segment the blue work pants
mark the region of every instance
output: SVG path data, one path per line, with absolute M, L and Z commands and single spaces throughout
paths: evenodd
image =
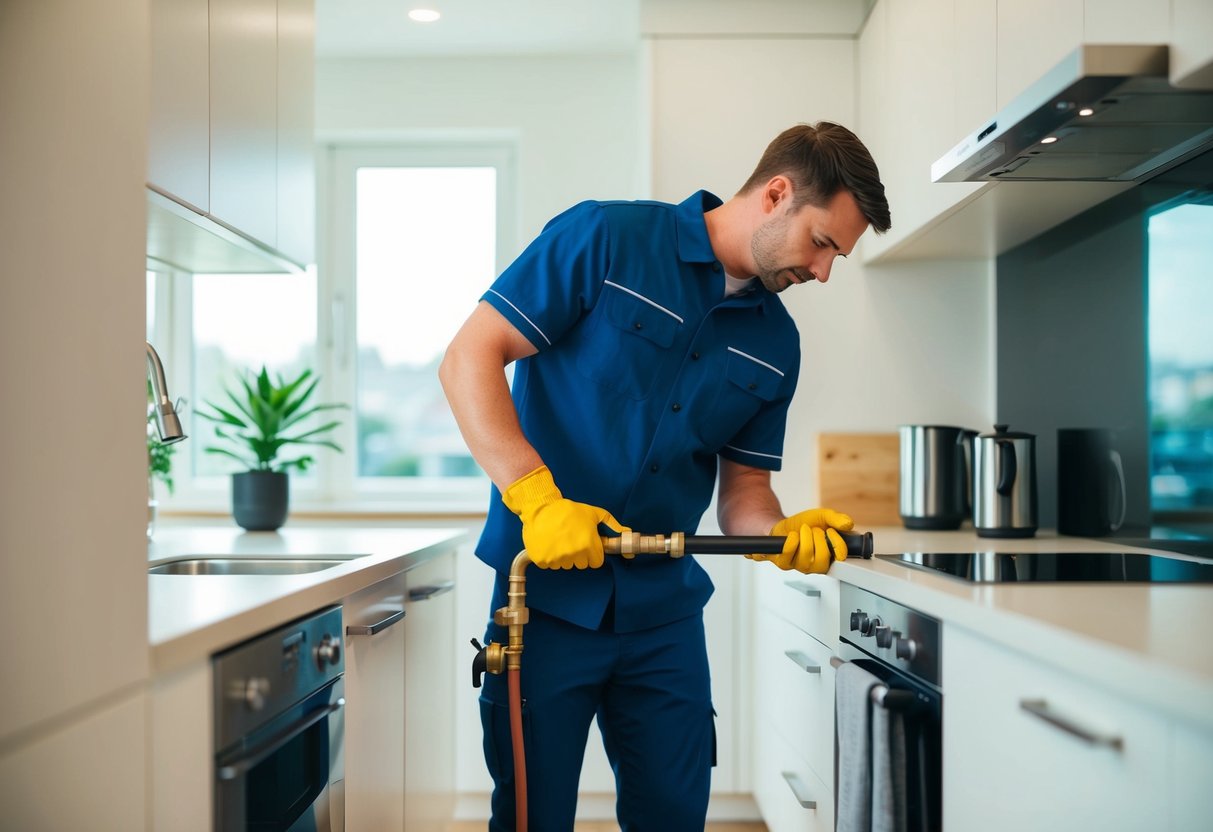
M 605 749 L 616 778 L 618 822 L 624 832 L 703 832 L 710 788 L 710 769 L 715 763 L 715 732 L 702 613 L 658 627 L 629 633 L 585 629 L 532 609 L 524 631 L 521 677 L 523 729 L 527 771 L 528 824 L 530 832 L 568 832 L 573 829 L 580 773 L 591 719 L 597 718 Z M 490 831 L 515 829 L 514 778 L 506 674 L 497 676 L 486 675 L 480 703 L 486 762 L 494 784 Z M 485 639 L 507 644 L 507 629 L 490 623 Z

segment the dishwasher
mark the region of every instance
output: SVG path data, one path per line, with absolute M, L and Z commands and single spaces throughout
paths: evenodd
M 344 666 L 341 607 L 335 605 L 247 641 L 213 657 L 215 717 L 214 764 L 215 831 L 278 830 L 285 832 L 344 832 L 343 734 Z

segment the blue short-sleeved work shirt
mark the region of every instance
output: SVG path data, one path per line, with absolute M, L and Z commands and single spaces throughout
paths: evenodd
M 779 470 L 787 411 L 798 379 L 800 352 L 797 328 L 779 299 L 760 285 L 726 299 L 723 268 L 712 251 L 703 215 L 722 201 L 702 190 L 678 205 L 655 202 L 582 202 L 556 217 L 482 296 L 540 351 L 516 363 L 512 394 L 524 433 L 545 461 L 565 498 L 606 508 L 623 524 L 646 534 L 693 533 L 711 499 L 719 455 L 748 466 Z M 664 624 L 700 611 L 712 592 L 711 580 L 693 558 L 637 557 L 631 560 L 610 557 L 600 570 L 527 570 L 528 604 L 579 626 L 596 628 L 613 597 L 615 631 L 628 632 Z M 477 554 L 502 574 L 522 548 L 521 521 L 503 505 L 495 487 Z

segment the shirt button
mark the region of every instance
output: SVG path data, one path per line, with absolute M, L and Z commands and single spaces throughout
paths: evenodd
M 721 269 L 721 264 L 718 262 L 712 262 L 712 270 L 715 272 L 719 272 Z
M 751 383 L 747 386 L 749 390 L 756 390 L 758 386 L 756 383 Z
M 699 360 L 700 356 L 700 352 L 693 352 L 691 356 L 692 360 Z
M 659 470 L 659 465 L 655 463 L 650 466 L 650 471 L 653 473 L 657 473 Z
M 634 329 L 638 330 L 642 330 L 644 325 L 640 322 L 635 322 L 634 325 Z
M 672 405 L 672 409 L 674 412 L 678 412 L 682 409 L 680 403 L 676 403 Z

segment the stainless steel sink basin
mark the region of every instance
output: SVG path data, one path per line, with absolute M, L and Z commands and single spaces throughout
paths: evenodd
M 311 573 L 334 567 L 349 562 L 349 559 L 315 559 L 196 557 L 172 561 L 149 567 L 149 574 L 170 575 L 265 575 L 276 576 Z

